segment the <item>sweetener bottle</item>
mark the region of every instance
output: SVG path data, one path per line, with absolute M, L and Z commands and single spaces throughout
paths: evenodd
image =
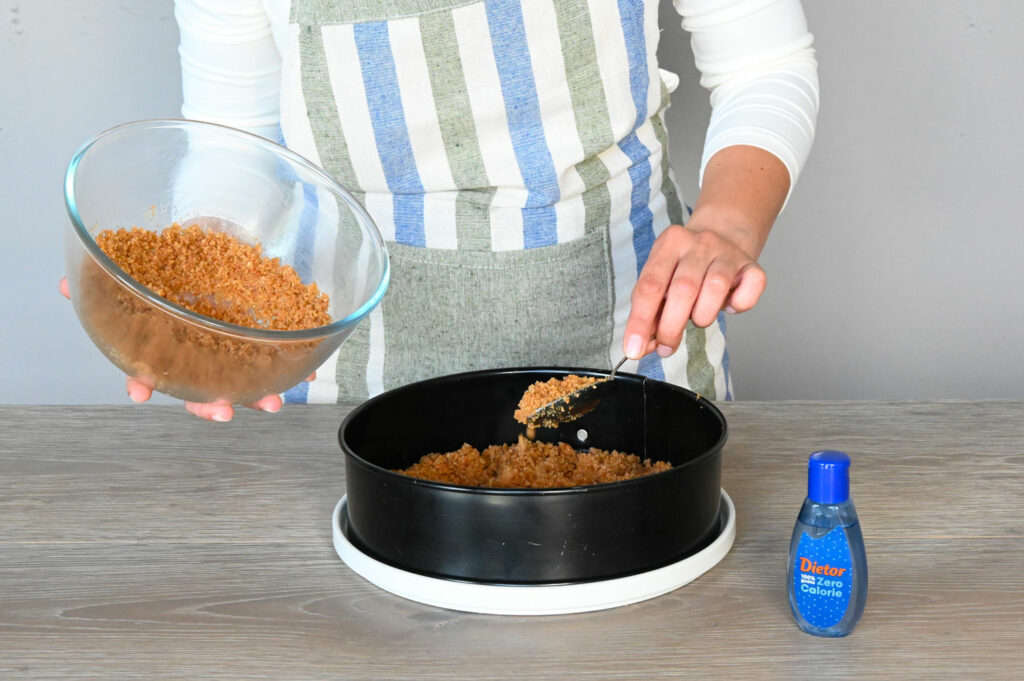
M 819 451 L 810 455 L 808 466 L 808 493 L 797 519 L 791 541 L 787 580 L 789 600 L 792 612 L 798 626 L 807 633 L 825 637 L 841 637 L 850 633 L 862 615 L 866 601 L 868 581 L 867 560 L 859 521 L 849 490 L 850 457 L 840 451 Z

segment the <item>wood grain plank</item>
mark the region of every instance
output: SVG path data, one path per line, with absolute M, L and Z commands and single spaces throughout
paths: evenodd
M 1022 663 L 1024 584 L 1011 576 L 1024 562 L 1024 547 L 1007 548 L 1001 540 L 882 541 L 871 555 L 871 591 L 866 615 L 853 635 L 840 641 L 822 641 L 799 632 L 789 618 L 780 566 L 764 541 L 740 541 L 721 565 L 691 585 L 655 600 L 602 613 L 536 618 L 514 618 L 461 614 L 415 604 L 387 594 L 358 578 L 336 559 L 329 544 L 175 545 L 168 544 L 24 546 L 3 555 L 4 596 L 0 606 L 0 670 L 21 668 L 38 675 L 74 667 L 81 678 L 137 678 L 174 673 L 206 678 L 318 678 L 333 672 L 348 678 L 555 678 L 640 678 L 660 678 L 692 672 L 708 679 L 739 678 L 755 670 L 765 678 L 800 678 L 807 662 L 825 654 L 834 658 L 833 669 L 820 668 L 815 678 L 886 678 L 913 666 L 916 678 L 978 677 L 979 672 L 1008 677 Z
M 204 423 L 173 407 L 83 407 L 61 408 L 5 407 L 0 412 L 1 541 L 314 541 L 318 535 L 316 519 L 344 493 L 343 459 L 335 437 L 347 408 L 309 405 L 273 415 L 244 411 L 229 424 Z M 1024 403 L 1013 401 L 972 403 L 736 403 L 723 405 L 731 430 L 724 457 L 723 483 L 739 506 L 740 520 L 759 532 L 788 531 L 804 494 L 806 454 L 819 448 L 847 449 L 854 458 L 853 491 L 868 540 L 876 536 L 930 537 L 957 536 L 1024 538 L 1020 514 L 993 512 L 990 499 L 1003 499 L 1017 509 L 1024 509 L 1018 495 L 1024 458 Z
M 376 589 L 341 565 L 330 544 L 329 513 L 344 490 L 343 463 L 335 438 L 345 407 L 290 408 L 275 416 L 245 412 L 228 425 L 203 423 L 172 407 L 0 407 L 0 678 L 166 679 L 501 678 L 660 679 L 699 674 L 703 679 L 975 678 L 1020 679 L 1024 668 L 1024 556 L 1020 464 L 1024 463 L 1024 402 L 1018 401 L 907 403 L 737 403 L 721 405 L 731 425 L 722 478 L 738 509 L 738 542 L 722 564 L 690 586 L 649 602 L 600 613 L 544 618 L 507 618 L 462 614 L 413 604 Z M 846 449 L 854 458 L 854 492 L 868 544 L 871 585 L 865 618 L 851 637 L 837 641 L 810 638 L 794 627 L 786 605 L 783 578 L 789 535 L 803 494 L 806 454 L 820 448 Z
M 0 475 L 4 492 L 0 495 L 1 541 L 40 542 L 56 541 L 145 542 L 161 541 L 258 542 L 312 541 L 320 537 L 325 503 L 329 511 L 344 492 L 343 460 L 336 433 L 347 407 L 288 408 L 277 416 L 244 410 L 228 425 L 204 422 L 175 407 L 104 407 L 44 408 L 40 419 L 38 408 L 5 408 L 0 411 Z
M 1024 477 L 1024 402 L 1011 400 L 977 402 L 739 402 L 720 405 L 731 427 L 723 464 L 723 485 L 737 500 L 739 519 L 756 533 L 788 532 L 806 491 L 806 456 L 818 449 L 840 449 L 852 455 L 852 490 L 867 542 L 877 537 L 1001 537 L 1024 540 L 1024 501 L 1019 494 Z

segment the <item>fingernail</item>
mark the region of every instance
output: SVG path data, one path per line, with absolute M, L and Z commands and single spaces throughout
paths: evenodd
M 270 413 L 276 413 L 280 410 L 280 406 L 276 404 L 270 405 L 262 405 L 261 408 L 262 411 Z
M 657 354 L 662 358 L 666 358 L 673 354 L 673 350 L 670 346 L 664 345 L 659 344 L 656 349 Z
M 730 305 L 726 305 L 724 309 L 727 313 L 732 315 L 737 314 L 737 311 Z
M 625 350 L 625 355 L 631 359 L 639 359 L 642 357 L 644 341 L 639 335 L 632 335 L 627 340 Z
M 224 415 L 218 412 L 211 414 L 211 419 L 216 422 L 221 422 L 221 423 L 229 421 L 230 419 Z
M 146 400 L 141 399 L 134 394 L 133 391 L 129 390 L 128 395 L 131 400 L 136 403 L 141 403 L 145 401 Z

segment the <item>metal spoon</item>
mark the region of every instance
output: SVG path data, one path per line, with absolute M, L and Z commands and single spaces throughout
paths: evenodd
M 530 414 L 527 421 L 530 428 L 539 427 L 556 427 L 560 424 L 574 420 L 592 411 L 597 406 L 601 399 L 601 387 L 613 380 L 617 371 L 628 360 L 624 356 L 615 366 L 607 378 L 600 378 L 594 383 L 585 386 L 564 395 L 540 407 Z

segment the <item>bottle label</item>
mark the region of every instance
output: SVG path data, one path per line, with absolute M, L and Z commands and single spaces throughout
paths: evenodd
M 853 581 L 851 553 L 846 534 L 841 528 L 835 528 L 822 537 L 815 539 L 805 532 L 801 536 L 796 553 L 793 569 L 793 590 L 797 607 L 805 620 L 816 627 L 827 628 L 839 622 L 846 613 L 850 603 Z

